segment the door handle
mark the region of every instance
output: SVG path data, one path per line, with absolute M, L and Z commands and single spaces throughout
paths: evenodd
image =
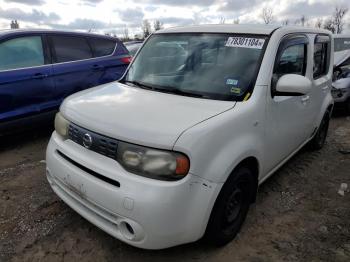
M 43 79 L 49 76 L 47 74 L 37 73 L 31 76 L 32 79 Z
M 102 70 L 104 67 L 100 65 L 96 65 L 98 64 L 92 66 L 93 71 L 94 70 Z
M 308 101 L 310 98 L 307 94 L 306 96 L 302 97 L 301 100 L 303 103 Z

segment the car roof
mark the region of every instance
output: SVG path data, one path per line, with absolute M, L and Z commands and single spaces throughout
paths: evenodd
M 156 34 L 169 33 L 231 33 L 244 34 L 269 35 L 276 30 L 285 31 L 285 33 L 298 31 L 308 33 L 314 32 L 315 33 L 324 33 L 329 34 L 329 31 L 321 29 L 309 28 L 298 26 L 285 26 L 275 25 L 253 24 L 211 24 L 209 25 L 197 25 L 178 27 L 169 28 L 160 30 L 154 33 Z
M 84 36 L 92 36 L 102 38 L 111 39 L 116 40 L 117 38 L 105 35 L 93 33 L 84 32 L 65 30 L 64 30 L 44 29 L 7 29 L 3 30 L 0 30 L 0 37 L 4 36 L 13 35 L 18 35 L 32 33 L 57 33 L 68 34 Z

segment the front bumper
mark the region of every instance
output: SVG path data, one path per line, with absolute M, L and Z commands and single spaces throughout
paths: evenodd
M 213 205 L 222 185 L 210 182 L 190 174 L 180 181 L 173 182 L 160 181 L 141 177 L 127 172 L 114 160 L 84 148 L 70 140 L 63 141 L 54 131 L 47 149 L 47 177 L 50 184 L 57 195 L 72 208 L 92 223 L 111 235 L 133 246 L 148 249 L 161 249 L 198 240 L 204 233 Z M 102 180 L 90 174 L 87 169 L 108 179 Z M 108 180 L 116 181 L 118 183 L 109 183 Z

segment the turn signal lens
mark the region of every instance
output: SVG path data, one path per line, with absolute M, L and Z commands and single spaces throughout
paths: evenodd
M 176 169 L 175 171 L 176 175 L 186 175 L 189 171 L 190 165 L 189 160 L 186 156 L 182 155 L 181 155 L 176 158 Z

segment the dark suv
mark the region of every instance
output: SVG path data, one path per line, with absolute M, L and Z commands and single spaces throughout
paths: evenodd
M 127 50 L 121 41 L 112 37 L 87 33 L 44 30 L 6 30 L 0 32 L 0 135 L 11 131 L 14 125 L 23 127 L 33 125 L 33 121 L 52 116 L 65 97 L 78 91 L 120 79 L 130 62 L 130 57 Z

